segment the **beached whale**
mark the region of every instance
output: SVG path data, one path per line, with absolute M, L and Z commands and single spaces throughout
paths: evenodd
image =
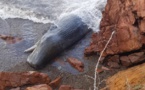
M 33 67 L 37 69 L 42 68 L 46 65 L 47 65 L 49 61 L 53 59 L 57 56 L 62 52 L 68 48 L 73 45 L 85 36 L 90 30 L 87 25 L 83 22 L 81 18 L 75 15 L 70 15 L 66 16 L 57 22 L 57 27 L 52 28 L 45 33 L 35 46 L 36 47 L 32 53 L 30 55 L 27 60 L 28 63 Z

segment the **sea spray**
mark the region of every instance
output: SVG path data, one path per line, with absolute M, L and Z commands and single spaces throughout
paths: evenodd
M 70 7 L 67 7 L 64 11 L 59 18 L 63 18 L 66 14 L 66 16 L 69 14 L 75 14 L 81 17 L 82 19 L 88 26 L 90 28 L 95 32 L 99 31 L 99 26 L 102 16 L 102 11 L 103 11 L 105 6 L 107 2 L 107 0 L 87 0 L 89 1 L 85 0 L 79 0 L 81 1 L 72 0 L 74 1 L 72 5 L 71 3 Z M 66 6 L 69 6 L 70 3 L 67 1 Z
M 54 23 L 59 19 L 60 19 L 66 15 L 73 14 L 77 15 L 82 18 L 82 19 L 89 27 L 90 28 L 94 30 L 95 32 L 99 31 L 99 24 L 101 20 L 102 16 L 102 11 L 103 11 L 105 6 L 107 2 L 107 0 L 54 0 L 56 1 L 52 0 L 6 0 L 4 1 L 0 1 L 0 16 L 2 19 L 13 18 L 19 18 L 31 20 L 34 22 L 41 23 Z

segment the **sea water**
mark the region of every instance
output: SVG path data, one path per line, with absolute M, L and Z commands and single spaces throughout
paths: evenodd
M 0 34 L 12 35 L 13 36 L 18 36 L 22 38 L 22 41 L 18 42 L 14 44 L 4 44 L 4 41 L 0 40 L 0 50 L 1 48 L 0 55 L 0 64 L 1 66 L 0 71 L 6 70 L 10 69 L 10 71 L 12 70 L 16 71 L 17 70 L 23 71 L 24 70 L 31 70 L 31 68 L 28 68 L 28 64 L 26 64 L 26 61 L 29 54 L 24 53 L 24 50 L 34 45 L 42 36 L 44 32 L 48 30 L 51 24 L 58 24 L 54 22 L 56 22 L 60 19 L 70 14 L 74 14 L 77 15 L 95 32 L 99 31 L 99 26 L 102 16 L 102 12 L 107 2 L 107 0 L 0 0 Z M 64 52 L 61 56 L 54 60 L 55 62 L 51 65 L 56 67 L 61 70 L 64 71 L 70 72 L 74 74 L 78 74 L 79 72 L 70 66 L 66 61 L 68 57 L 73 57 L 78 59 L 84 63 L 85 65 L 85 71 L 87 71 L 88 65 L 87 65 L 89 60 L 84 60 L 84 50 L 89 44 L 90 39 L 90 35 L 87 35 L 84 39 L 79 42 L 73 47 L 69 48 L 69 50 Z
M 95 32 L 99 31 L 99 24 L 101 20 L 102 16 L 102 11 L 103 11 L 105 6 L 107 2 L 107 0 L 0 0 L 0 18 L 5 19 L 12 18 L 16 18 L 27 19 L 32 21 L 34 22 L 47 24 L 45 23 L 54 23 L 55 25 L 55 21 L 60 19 L 66 15 L 73 14 L 77 15 L 82 18 L 82 19 L 89 27 L 90 28 Z

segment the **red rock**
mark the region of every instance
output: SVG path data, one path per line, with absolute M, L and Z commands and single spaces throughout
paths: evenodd
M 21 90 L 21 88 L 19 87 L 15 88 L 9 90 Z
M 5 35 L 0 35 L 0 39 L 4 40 L 5 41 L 10 44 L 12 44 L 22 40 L 22 38 L 9 36 Z
M 140 23 L 139 27 L 141 32 L 141 33 L 145 33 L 145 19 L 143 19 Z
M 123 66 L 127 66 L 127 67 L 131 65 L 132 65 L 132 64 L 129 58 L 127 57 L 129 56 L 122 56 L 120 57 L 121 63 Z
M 58 87 L 59 86 L 62 79 L 62 77 L 57 77 L 57 78 L 49 83 L 50 86 L 54 88 Z
M 130 55 L 128 56 L 132 63 L 137 63 L 140 57 L 132 55 Z
M 100 63 L 104 63 L 103 62 L 105 59 L 105 57 L 101 57 L 100 62 Z
M 46 84 L 50 83 L 50 79 L 49 78 L 46 74 L 33 71 L 28 71 L 30 72 L 20 72 L 22 73 L 16 72 L 0 72 L 0 90 L 3 90 L 7 87 L 17 87 L 25 85 L 34 84 L 43 84 L 47 83 Z
M 144 55 L 144 52 L 137 52 L 132 54 L 136 55 L 134 56 L 139 56 L 140 57 Z
M 73 90 L 73 87 L 69 85 L 61 85 L 59 89 L 60 90 Z
M 52 90 L 52 88 L 46 84 L 42 84 L 40 85 L 36 85 L 31 87 L 27 87 L 26 90 Z
M 137 52 L 139 53 L 135 53 L 131 54 L 128 56 L 130 60 L 133 64 L 143 61 L 145 58 L 144 52 Z
M 67 60 L 71 65 L 72 66 L 78 70 L 78 71 L 83 72 L 84 70 L 84 64 L 82 62 L 75 58 L 68 58 Z
M 112 61 L 108 62 L 108 66 L 111 68 L 120 68 L 120 65 L 118 63 L 114 62 L 110 62 Z
M 104 70 L 110 70 L 110 69 L 104 66 L 100 67 Z
M 111 56 L 108 60 L 108 61 L 117 62 L 115 63 L 120 63 L 119 56 L 120 55 L 113 55 L 115 56 Z
M 85 54 L 88 54 L 99 53 L 102 51 L 106 44 L 112 32 L 115 31 L 115 33 L 103 55 L 104 56 L 118 54 L 126 52 L 128 52 L 136 50 L 143 48 L 142 47 L 145 43 L 145 21 L 145 1 L 143 0 L 108 0 L 106 5 L 105 10 L 103 13 L 103 17 L 100 24 L 100 32 L 92 34 L 92 41 L 89 47 L 85 49 Z
M 102 73 L 104 70 L 103 69 L 99 69 L 99 67 L 96 71 L 98 72 L 96 73 Z

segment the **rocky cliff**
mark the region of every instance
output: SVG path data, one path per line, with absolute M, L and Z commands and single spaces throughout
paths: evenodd
M 112 32 L 115 31 L 115 34 L 114 34 L 112 39 L 104 53 L 104 56 L 117 54 L 127 52 L 134 51 L 142 48 L 142 47 L 145 43 L 145 0 L 108 0 L 107 4 L 103 13 L 103 17 L 101 21 L 100 27 L 100 31 L 98 33 L 94 33 L 92 36 L 92 41 L 89 47 L 87 49 L 86 47 L 85 53 L 86 55 L 95 53 L 99 52 L 100 53 L 109 39 Z

